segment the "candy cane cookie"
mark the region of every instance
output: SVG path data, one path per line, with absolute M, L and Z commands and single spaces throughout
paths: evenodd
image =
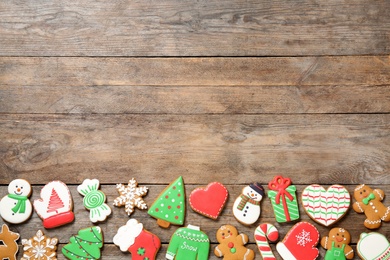
M 261 255 L 264 260 L 277 260 L 272 252 L 272 251 L 268 242 L 269 239 L 271 242 L 275 242 L 278 238 L 279 237 L 279 233 L 275 226 L 271 224 L 267 223 L 264 223 L 259 225 L 256 229 L 254 233 L 254 238 L 255 240 Z

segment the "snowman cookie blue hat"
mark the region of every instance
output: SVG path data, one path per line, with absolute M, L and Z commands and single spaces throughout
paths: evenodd
M 243 188 L 241 193 L 236 199 L 233 206 L 233 214 L 236 219 L 241 223 L 245 225 L 250 225 L 256 222 L 260 216 L 261 210 L 260 203 L 265 194 L 264 189 L 260 183 L 256 182 Z

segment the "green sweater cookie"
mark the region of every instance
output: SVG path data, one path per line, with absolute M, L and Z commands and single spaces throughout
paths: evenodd
M 203 260 L 203 259 L 207 260 L 209 255 L 210 242 L 208 236 L 203 232 L 196 226 L 189 225 L 183 228 L 179 228 L 173 235 L 170 241 L 168 249 L 167 248 L 166 258 L 170 260 L 174 259 L 179 260 Z

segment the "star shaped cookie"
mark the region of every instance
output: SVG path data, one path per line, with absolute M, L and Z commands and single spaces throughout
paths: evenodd
M 116 187 L 120 195 L 120 196 L 115 199 L 113 205 L 116 206 L 120 207 L 121 206 L 125 206 L 125 211 L 129 216 L 134 212 L 134 208 L 136 207 L 140 209 L 147 209 L 147 204 L 143 201 L 142 197 L 146 195 L 148 191 L 148 188 L 144 186 L 140 187 L 138 187 L 138 185 L 137 181 L 133 178 L 131 179 L 130 179 L 127 186 L 126 186 L 122 184 L 117 184 Z

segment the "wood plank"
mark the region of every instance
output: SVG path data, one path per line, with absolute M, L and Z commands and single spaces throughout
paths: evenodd
M 247 179 L 256 179 L 260 176 L 270 180 L 275 174 L 293 175 L 296 183 L 365 183 L 368 179 L 374 184 L 390 184 L 388 176 L 390 148 L 389 138 L 390 122 L 390 114 L 310 115 L 196 115 L 41 115 L 17 115 L 1 114 L 0 119 L 0 145 L 1 169 L 0 183 L 5 184 L 16 177 L 32 179 L 34 183 L 45 183 L 47 176 L 60 179 L 67 183 L 78 183 L 92 174 L 98 176 L 103 183 L 113 183 L 112 175 L 125 176 L 132 175 L 142 182 L 167 183 L 166 174 L 174 176 L 183 175 L 188 183 L 197 183 L 200 178 L 206 182 L 226 180 L 227 185 L 245 183 Z M 126 181 L 115 178 L 115 181 Z
M 46 113 L 88 114 L 92 113 L 111 114 L 260 114 L 275 113 L 284 114 L 307 113 L 390 113 L 390 85 L 372 86 L 240 86 L 96 86 L 74 87 L 32 86 L 14 86 L 0 85 L 0 95 L 4 97 L 0 103 L 0 113 Z
M 329 57 L 291 57 L 269 58 L 134 58 L 91 58 L 71 57 L 67 58 L 53 57 L 0 57 L 0 84 L 7 86 L 60 86 L 64 87 L 77 86 L 150 86 L 154 85 L 175 86 L 239 86 L 305 86 L 386 85 L 390 82 L 390 58 L 386 56 L 360 56 L 352 57 L 348 56 L 336 57 Z
M 257 251 L 253 237 L 254 228 L 261 223 L 273 223 L 278 229 L 280 233 L 280 239 L 282 239 L 294 223 L 281 224 L 275 223 L 274 217 L 270 202 L 268 198 L 264 198 L 261 204 L 262 211 L 260 219 L 254 224 L 250 226 L 245 226 L 240 224 L 234 219 L 231 209 L 235 199 L 240 193 L 244 185 L 227 185 L 229 196 L 227 203 L 218 220 L 212 220 L 204 217 L 194 212 L 187 205 L 185 225 L 191 224 L 200 226 L 205 233 L 209 236 L 211 243 L 211 248 L 214 248 L 217 243 L 215 233 L 219 226 L 226 224 L 233 224 L 240 232 L 249 235 L 249 247 Z M 77 234 L 78 230 L 92 225 L 88 218 L 88 211 L 82 206 L 82 196 L 78 194 L 76 185 L 69 185 L 74 202 L 75 221 L 71 224 L 53 229 L 45 230 L 42 226 L 41 220 L 35 212 L 30 220 L 24 224 L 14 225 L 10 225 L 11 230 L 20 233 L 22 238 L 28 238 L 33 236 L 38 229 L 43 229 L 47 236 L 59 238 L 60 244 L 60 248 L 67 243 L 72 235 Z M 129 218 L 122 208 L 112 206 L 112 202 L 118 195 L 114 185 L 102 185 L 101 189 L 107 196 L 107 202 L 113 210 L 113 214 L 104 222 L 97 223 L 103 230 L 105 242 L 102 259 L 112 259 L 116 256 L 120 257 L 122 254 L 117 247 L 112 245 L 112 239 L 118 228 L 126 223 Z M 147 215 L 146 211 L 137 210 L 130 216 L 143 223 L 144 228 L 159 236 L 163 244 L 163 246 L 159 253 L 159 257 L 163 257 L 172 234 L 179 227 L 173 226 L 168 229 L 163 229 L 157 226 L 155 219 Z M 365 218 L 364 214 L 358 214 L 350 209 L 342 220 L 335 225 L 345 228 L 351 233 L 353 246 L 357 243 L 360 234 L 368 231 L 363 227 L 363 222 Z M 150 206 L 158 194 L 166 187 L 163 185 L 149 184 L 149 193 L 144 198 L 146 203 Z M 326 235 L 330 229 L 314 223 L 304 212 L 300 203 L 300 209 L 301 221 L 307 221 L 313 223 L 317 227 L 320 232 L 321 236 Z M 390 224 L 384 223 L 379 231 L 387 237 L 390 235 Z M 42 186 L 33 185 L 33 194 L 30 200 L 38 199 L 40 190 Z M 204 184 L 186 185 L 186 194 L 187 198 L 192 190 Z M 306 185 L 296 185 L 299 198 Z M 371 187 L 389 190 L 389 185 L 377 185 Z M 0 186 L 0 194 L 7 194 L 7 186 Z M 346 187 L 351 194 L 357 185 L 346 185 Z M 216 259 L 211 252 L 210 259 Z M 266 181 L 262 182 L 267 190 Z M 323 256 L 325 251 L 321 249 L 321 253 Z M 0 218 L 0 225 L 4 223 Z M 254 252 L 259 256 L 258 252 Z
M 0 22 L 0 56 L 195 56 L 260 56 L 367 55 L 388 54 L 390 38 L 388 32 L 390 2 L 386 1 L 369 2 L 362 0 L 357 0 L 352 3 L 329 0 L 291 2 L 259 1 L 252 0 L 246 1 L 201 1 L 179 0 L 145 2 L 139 1 L 116 1 L 115 4 L 85 0 L 74 2 L 57 0 L 48 2 L 40 0 L 22 5 L 18 2 L 7 1 L 1 4 Z

